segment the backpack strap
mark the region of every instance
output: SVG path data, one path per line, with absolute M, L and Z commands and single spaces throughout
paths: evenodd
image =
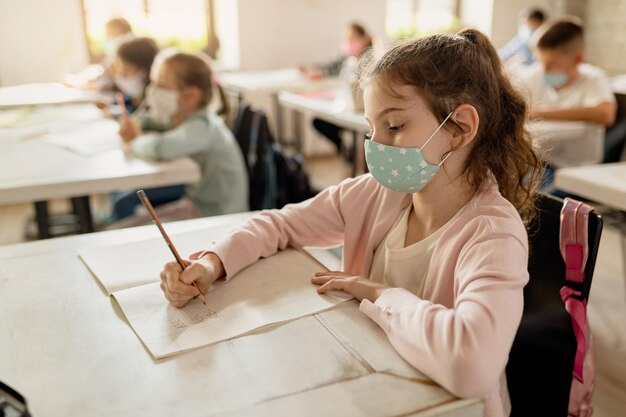
M 584 272 L 588 254 L 588 217 L 593 208 L 581 202 L 566 197 L 561 211 L 560 234 L 560 250 L 566 265 L 566 281 L 560 292 L 561 298 L 565 304 L 565 308 L 571 316 L 573 328 L 577 343 L 577 349 L 574 364 L 573 375 L 578 381 L 583 382 L 583 363 L 587 345 L 587 320 L 586 307 L 587 301 L 584 289 Z

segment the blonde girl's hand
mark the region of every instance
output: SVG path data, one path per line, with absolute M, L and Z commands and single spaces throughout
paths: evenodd
M 160 274 L 161 281 L 160 287 L 164 294 L 166 299 L 174 306 L 178 308 L 185 306 L 188 302 L 199 294 L 198 289 L 202 294 L 206 293 L 212 283 L 224 275 L 224 267 L 218 256 L 213 253 L 209 253 L 196 260 L 193 254 L 190 261 L 185 260 L 186 267 L 184 272 L 178 262 L 168 262 Z M 191 284 L 195 282 L 198 288 Z
M 321 286 L 316 291 L 322 294 L 328 291 L 335 290 L 340 290 L 350 294 L 359 300 L 367 299 L 373 303 L 383 292 L 390 287 L 372 281 L 366 278 L 342 272 L 333 271 L 316 273 L 311 280 L 312 283 Z
M 119 130 L 119 134 L 125 143 L 129 143 L 142 134 L 142 132 L 137 121 L 130 117 L 128 114 L 124 113 L 125 114 L 120 115 L 119 122 L 120 125 Z

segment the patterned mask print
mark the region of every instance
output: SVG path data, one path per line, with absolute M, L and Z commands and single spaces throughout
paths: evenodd
M 446 123 L 454 112 L 450 112 L 444 120 L 420 148 L 405 148 L 381 144 L 371 139 L 365 140 L 365 156 L 369 170 L 375 179 L 383 186 L 392 190 L 405 193 L 414 193 L 420 191 L 435 175 L 441 166 L 449 156 L 451 152 L 438 164 L 430 164 L 425 160 L 422 150 Z

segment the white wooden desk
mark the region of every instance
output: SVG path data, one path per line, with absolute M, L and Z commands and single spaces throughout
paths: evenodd
M 239 415 L 275 416 L 482 416 L 483 402 L 477 399 L 459 400 L 415 370 L 396 354 L 382 330 L 359 311 L 357 302 L 348 302 L 335 309 L 280 325 L 271 326 L 244 336 L 159 361 L 153 360 L 132 331 L 114 300 L 109 298 L 77 256 L 77 247 L 131 241 L 145 233 L 146 227 L 21 244 L 0 252 L 4 257 L 0 271 L 0 335 L 0 378 L 26 396 L 33 416 L 105 416 L 122 415 L 145 416 Z M 179 223 L 196 229 L 207 225 L 205 218 Z M 243 215 L 212 218 L 209 222 L 239 222 Z
M 603 164 L 580 167 L 566 168 L 561 168 L 556 171 L 555 184 L 557 188 L 565 191 L 603 204 L 617 210 L 626 211 L 626 162 Z
M 34 83 L 0 88 L 0 109 L 27 106 L 34 106 L 56 104 L 70 104 L 94 102 L 102 100 L 104 96 L 100 93 L 92 91 L 88 91 L 66 86 L 60 83 Z
M 314 116 L 346 129 L 352 132 L 354 160 L 352 162 L 352 175 L 357 175 L 359 171 L 358 161 L 363 158 L 363 150 L 359 143 L 364 133 L 371 129 L 365 119 L 363 112 L 353 110 L 352 94 L 346 86 L 337 86 L 329 89 L 299 92 L 282 91 L 278 93 L 278 101 L 281 107 L 292 110 L 294 114 L 294 135 L 296 139 L 296 148 L 300 149 L 301 143 L 297 141 L 303 135 L 302 124 L 303 112 L 309 112 Z M 366 165 L 362 164 L 364 170 Z
M 287 68 L 278 70 L 258 71 L 228 72 L 220 73 L 218 76 L 220 84 L 228 92 L 236 96 L 241 103 L 245 95 L 251 93 L 259 93 L 268 94 L 271 98 L 274 109 L 276 124 L 276 134 L 279 141 L 283 144 L 283 122 L 282 111 L 277 96 L 278 92 L 282 90 L 295 91 L 309 90 L 327 88 L 339 85 L 341 82 L 337 77 L 330 77 L 317 80 L 310 80 L 298 70 L 294 68 Z
M 47 208 L 46 201 L 57 198 L 71 198 L 83 225 L 83 231 L 93 231 L 89 207 L 88 196 L 98 193 L 108 193 L 116 190 L 157 187 L 179 184 L 192 183 L 200 178 L 199 168 L 191 159 L 185 158 L 169 162 L 151 163 L 124 153 L 121 142 L 118 138 L 112 137 L 113 145 L 109 150 L 91 155 L 81 155 L 67 149 L 47 143 L 40 138 L 7 140 L 0 141 L 0 204 L 4 205 L 29 202 L 35 203 L 39 228 L 40 238 L 50 237 L 47 233 Z M 87 126 L 86 133 L 90 124 L 83 124 L 83 129 Z M 4 136 L 8 135 L 7 129 L 3 129 Z M 84 141 L 89 141 L 91 137 L 85 137 Z

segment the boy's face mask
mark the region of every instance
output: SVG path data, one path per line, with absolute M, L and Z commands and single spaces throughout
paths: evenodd
M 392 190 L 405 193 L 414 193 L 420 191 L 435 175 L 441 166 L 452 152 L 448 153 L 439 164 L 429 164 L 425 159 L 422 151 L 445 124 L 454 112 L 450 112 L 444 120 L 420 148 L 407 148 L 385 145 L 371 139 L 365 140 L 365 155 L 368 168 L 375 179 L 383 186 Z
M 545 84 L 549 86 L 554 88 L 558 88 L 564 85 L 568 81 L 567 75 L 563 72 L 547 72 L 547 70 L 544 74 L 544 80 Z

